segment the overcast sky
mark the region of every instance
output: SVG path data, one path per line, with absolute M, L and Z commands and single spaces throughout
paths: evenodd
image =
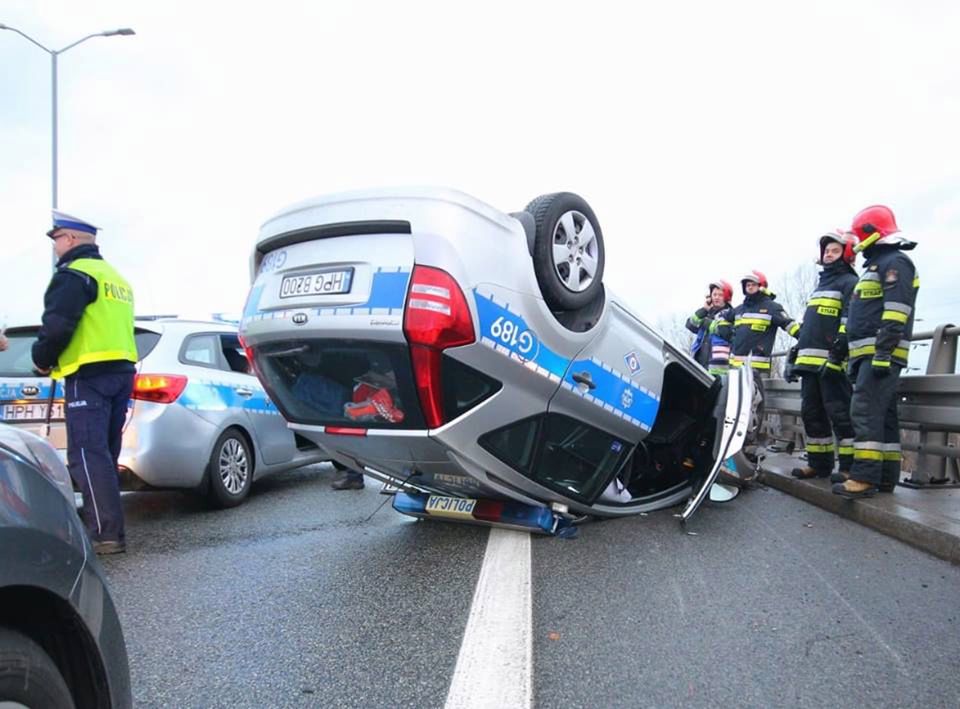
M 103 252 L 133 283 L 140 313 L 200 314 L 241 309 L 247 287 L 249 254 L 261 222 L 285 205 L 313 195 L 372 186 L 437 184 L 461 189 L 505 211 L 519 210 L 537 194 L 561 190 L 578 192 L 592 204 L 602 225 L 608 254 L 605 281 L 650 319 L 696 308 L 710 278 L 734 279 L 754 267 L 776 278 L 813 259 L 821 230 L 847 224 L 859 208 L 879 201 L 893 206 L 904 232 L 921 243 L 913 255 L 922 277 L 919 311 L 926 321 L 960 321 L 957 244 L 960 227 L 960 2 L 833 1 L 829 2 L 455 2 L 178 2 L 2 0 L 0 20 L 57 49 L 88 33 L 130 26 L 137 36 L 93 39 L 60 56 L 60 207 L 102 226 Z M 49 214 L 50 198 L 50 57 L 11 32 L 0 32 L 0 223 L 4 262 L 0 311 L 9 324 L 37 320 L 50 270 Z

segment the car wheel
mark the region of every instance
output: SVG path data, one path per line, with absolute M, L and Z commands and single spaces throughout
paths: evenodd
M 75 706 L 69 690 L 56 665 L 39 644 L 21 633 L 7 628 L 0 628 L 0 706 L 9 702 L 16 706 L 21 705 L 27 707 L 48 707 L 56 709 L 71 709 Z
M 241 432 L 236 429 L 227 429 L 218 439 L 212 450 L 208 471 L 209 477 L 209 499 L 212 504 L 222 508 L 233 507 L 242 503 L 248 494 L 252 483 L 254 462 L 250 446 Z
M 562 192 L 539 196 L 527 205 L 526 211 L 533 216 L 536 227 L 533 258 L 535 273 L 543 296 L 550 309 L 564 311 L 577 310 L 590 304 L 601 290 L 605 256 L 602 233 L 594 212 L 584 199 L 573 193 Z

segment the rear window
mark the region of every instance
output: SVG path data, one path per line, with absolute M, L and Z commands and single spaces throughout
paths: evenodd
M 36 376 L 33 371 L 32 346 L 37 337 L 38 327 L 18 328 L 7 330 L 5 334 L 8 340 L 8 348 L 4 351 L 0 351 L 0 376 L 13 377 Z M 160 338 L 159 334 L 144 330 L 135 330 L 135 337 L 138 354 L 138 359 L 142 360 L 153 350 Z
M 304 340 L 266 344 L 255 349 L 255 359 L 262 381 L 270 396 L 287 420 L 301 424 L 366 428 L 421 429 L 425 428 L 414 383 L 407 346 L 400 344 L 319 340 Z
M 12 377 L 33 376 L 33 364 L 31 352 L 32 345 L 36 339 L 37 330 L 34 328 L 22 330 L 6 330 L 6 335 L 8 342 L 8 348 L 0 353 L 0 376 Z

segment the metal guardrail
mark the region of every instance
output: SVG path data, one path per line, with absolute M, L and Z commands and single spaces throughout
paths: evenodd
M 916 468 L 911 477 L 902 483 L 913 487 L 952 487 L 960 485 L 960 449 L 949 443 L 949 434 L 960 434 L 960 375 L 956 371 L 960 326 L 944 324 L 931 331 L 914 333 L 911 342 L 930 341 L 931 349 L 925 375 L 902 376 L 899 381 L 900 404 L 899 413 L 902 431 L 913 432 L 902 436 L 902 449 L 918 454 Z M 779 379 L 766 379 L 766 392 L 764 428 L 771 437 L 793 442 L 797 448 L 803 447 L 803 428 L 800 419 L 800 385 Z M 779 416 L 779 425 L 774 427 L 769 415 Z

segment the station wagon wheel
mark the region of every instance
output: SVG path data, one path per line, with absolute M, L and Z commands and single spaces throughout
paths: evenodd
M 249 444 L 241 432 L 236 429 L 228 429 L 218 439 L 212 450 L 208 468 L 210 501 L 217 507 L 232 507 L 240 504 L 248 496 L 253 476 L 254 462 Z
M 530 202 L 525 210 L 534 217 L 535 227 L 534 252 L 533 256 L 535 273 L 544 299 L 552 310 L 561 311 L 577 310 L 590 304 L 601 291 L 605 257 L 603 238 L 597 218 L 585 200 L 576 194 L 563 192 L 543 195 Z

